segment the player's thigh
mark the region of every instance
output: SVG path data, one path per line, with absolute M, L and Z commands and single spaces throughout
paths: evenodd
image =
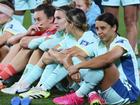
M 132 22 L 137 22 L 137 5 L 130 5 L 128 6 L 124 6 L 124 16 L 125 20 L 124 18 L 125 22 L 131 23 Z
M 104 7 L 104 12 L 108 12 L 111 13 L 118 18 L 119 11 L 119 7 L 114 6 L 116 7 L 109 6 L 105 6 L 107 7 Z

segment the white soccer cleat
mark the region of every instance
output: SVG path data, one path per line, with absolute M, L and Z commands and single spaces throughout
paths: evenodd
M 19 84 L 17 81 L 16 83 L 11 86 L 12 87 L 1 89 L 1 92 L 8 94 L 16 94 L 28 91 L 29 90 L 29 86 L 28 89 L 26 86 L 25 88 L 23 84 Z

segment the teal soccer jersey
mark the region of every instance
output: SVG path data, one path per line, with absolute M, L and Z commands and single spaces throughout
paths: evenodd
M 19 33 L 23 33 L 27 31 L 21 24 L 21 23 L 16 20 L 13 18 L 12 20 L 8 22 L 3 26 L 2 27 L 0 30 L 1 30 L 0 35 L 4 32 L 6 31 L 13 34 L 14 35 L 18 34 Z
M 139 96 L 140 95 L 139 86 L 140 88 L 139 79 L 138 66 L 136 58 L 132 48 L 127 39 L 119 36 L 117 36 L 110 45 L 108 50 L 110 50 L 116 47 L 117 46 L 122 47 L 125 51 L 125 52 L 121 58 L 114 62 L 116 65 L 118 69 L 120 74 L 119 79 L 116 83 L 115 83 L 107 90 L 103 92 L 102 91 L 102 96 L 106 99 L 108 103 L 113 104 L 117 104 L 113 102 L 122 102 L 124 104 L 131 102 L 135 102 Z M 113 98 L 110 98 L 111 97 Z

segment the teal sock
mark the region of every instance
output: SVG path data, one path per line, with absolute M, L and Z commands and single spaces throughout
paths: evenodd
M 48 90 L 49 90 L 54 86 L 68 75 L 68 72 L 62 65 L 58 64 L 56 68 L 54 68 L 56 69 L 52 71 L 54 72 L 50 73 L 52 74 L 47 77 L 46 78 L 46 79 L 42 84 L 43 89 L 47 88 L 45 89 Z
M 84 97 L 84 96 L 88 95 L 89 92 L 93 89 L 94 89 L 94 86 L 91 84 L 87 82 L 83 82 L 79 89 L 76 91 L 76 95 L 80 97 Z
M 54 69 L 55 71 L 55 67 L 56 68 L 58 64 L 50 64 L 46 66 L 40 79 L 40 81 L 39 81 L 37 86 L 41 86 L 39 85 L 42 84 L 46 81 L 46 78 L 50 76 L 52 73 Z
M 24 80 L 25 83 L 29 83 L 30 85 L 35 81 L 42 75 L 43 69 L 36 65 L 32 68 L 32 71 L 30 73 Z
M 31 73 L 32 69 L 34 66 L 33 64 L 27 64 L 21 77 L 19 81 L 20 81 L 24 80 L 27 76 L 27 75 Z

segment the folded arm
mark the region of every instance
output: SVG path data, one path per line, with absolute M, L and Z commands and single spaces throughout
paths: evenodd
M 87 61 L 85 61 L 81 63 L 70 67 L 69 70 L 69 74 L 71 75 L 79 71 L 79 69 L 86 69 L 84 68 L 88 69 L 88 68 L 93 70 L 97 69 L 104 68 L 111 65 L 111 64 L 122 56 L 125 52 L 125 51 L 122 47 L 118 46 L 117 46 L 110 51 L 104 54 L 99 56 Z

